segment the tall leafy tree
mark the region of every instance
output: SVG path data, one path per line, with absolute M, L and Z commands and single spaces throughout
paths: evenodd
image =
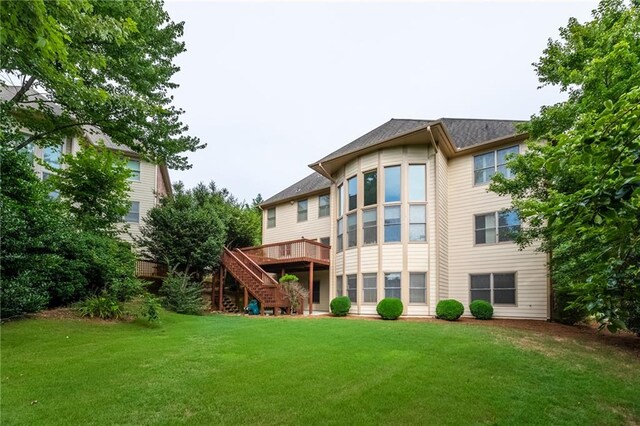
M 555 105 L 543 107 L 538 115 L 533 116 L 527 128 L 533 141 L 528 152 L 512 160 L 509 166 L 516 172 L 514 180 L 496 176 L 490 189 L 502 194 L 510 195 L 524 223 L 518 241 L 522 246 L 541 242 L 540 248 L 550 254 L 550 267 L 554 289 L 559 294 L 568 296 L 573 303 L 569 307 L 595 316 L 602 325 L 614 330 L 626 327 L 640 332 L 640 23 L 639 1 L 635 0 L 628 4 L 619 0 L 603 0 L 594 12 L 592 21 L 581 23 L 571 17 L 567 26 L 560 30 L 560 40 L 550 40 L 539 62 L 534 64 L 541 84 L 556 86 L 568 93 L 568 99 Z
M 180 120 L 182 111 L 171 105 L 172 97 L 168 92 L 177 86 L 170 79 L 178 69 L 172 60 L 186 48 L 179 39 L 183 32 L 183 23 L 174 23 L 165 11 L 161 0 L 77 0 L 71 1 L 31 0 L 27 1 L 6 1 L 0 3 L 0 44 L 2 48 L 0 67 L 5 76 L 15 87 L 10 90 L 3 81 L 5 94 L 0 104 L 0 118 L 1 142 L 18 150 L 31 143 L 41 146 L 56 146 L 62 137 L 98 130 L 110 136 L 114 142 L 127 146 L 148 160 L 165 164 L 174 169 L 188 169 L 187 158 L 179 153 L 204 147 L 197 138 L 186 136 L 187 127 Z M 22 130 L 27 129 L 28 137 L 20 136 Z

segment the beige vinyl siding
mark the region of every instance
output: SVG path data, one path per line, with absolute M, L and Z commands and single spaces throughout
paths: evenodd
M 529 248 L 519 252 L 517 245 L 510 242 L 474 246 L 474 214 L 478 214 L 498 211 L 510 205 L 509 199 L 487 192 L 488 185 L 473 186 L 473 155 L 466 155 L 449 161 L 449 174 L 448 178 L 449 190 L 448 215 L 448 270 L 449 286 L 448 297 L 457 299 L 465 305 L 465 314 L 469 315 L 468 306 L 470 301 L 469 274 L 512 272 L 516 272 L 516 306 L 494 306 L 496 317 L 521 317 L 547 319 L 547 285 L 546 256 Z
M 275 206 L 266 207 L 263 210 L 263 244 L 267 244 L 293 240 L 303 238 L 317 240 L 324 237 L 329 237 L 331 232 L 330 216 L 318 217 L 319 200 L 317 194 L 276 205 L 276 226 L 272 228 L 267 228 L 267 210 Z M 297 201 L 308 199 L 308 220 L 301 222 L 297 222 Z
M 374 245 L 372 246 L 365 246 L 360 248 L 360 272 L 367 273 L 378 272 L 378 246 Z
M 345 274 L 354 274 L 358 273 L 358 254 L 356 248 L 349 249 L 351 250 L 346 250 L 344 254 L 345 264 Z
M 438 270 L 437 275 L 437 283 L 435 280 L 433 285 L 438 287 L 438 295 L 440 299 L 448 299 L 449 259 L 448 247 L 449 243 L 449 233 L 456 230 L 449 228 L 448 214 L 449 192 L 448 182 L 449 178 L 448 161 L 440 151 L 435 158 L 437 162 L 435 173 L 437 173 L 437 189 L 434 198 L 437 197 L 436 204 L 437 202 L 437 236 L 438 240 L 437 245 L 437 266 Z
M 140 161 L 140 181 L 130 181 L 130 201 L 137 201 L 140 203 L 139 218 L 139 223 L 128 223 L 129 227 L 128 233 L 122 233 L 121 238 L 127 241 L 132 241 L 130 234 L 136 237 L 140 236 L 140 227 L 144 224 L 144 219 L 149 211 L 156 205 L 156 198 L 155 194 L 157 181 L 156 172 L 157 166 L 148 162 Z
M 400 244 L 392 244 L 388 245 L 382 245 L 382 254 L 381 252 L 382 260 L 382 270 L 385 272 L 397 272 L 402 271 L 403 267 L 403 246 Z
M 412 272 L 419 271 L 428 271 L 428 266 L 429 245 L 422 243 L 410 243 L 407 247 L 407 270 Z

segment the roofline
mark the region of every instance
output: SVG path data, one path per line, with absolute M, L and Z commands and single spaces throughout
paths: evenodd
M 303 198 L 307 198 L 310 196 L 319 195 L 330 192 L 330 186 L 328 187 L 314 190 L 309 192 L 299 193 L 295 194 L 294 196 L 290 196 L 282 199 L 270 202 L 266 201 L 258 205 L 262 208 L 267 208 L 271 206 L 277 205 Z

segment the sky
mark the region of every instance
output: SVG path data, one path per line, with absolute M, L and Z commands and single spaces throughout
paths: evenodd
M 188 155 L 192 168 L 186 171 L 171 171 L 172 182 L 183 181 L 187 187 L 212 180 L 242 200 L 250 201 L 259 193 L 266 199 L 313 172 L 306 166 L 393 118 L 437 119 L 441 117 L 464 118 L 527 119 L 544 105 L 555 103 L 565 98 L 555 87 L 540 88 L 533 64 L 540 58 L 549 38 L 559 39 L 559 31 L 572 16 L 583 22 L 589 19 L 597 1 L 402 2 L 362 1 L 289 2 L 247 1 L 228 2 L 167 0 L 165 6 L 173 21 L 185 21 L 184 41 L 188 50 L 175 60 L 182 70 L 172 79 L 181 86 L 174 93 L 174 104 L 185 110 L 183 121 L 190 127 L 189 134 L 199 137 L 208 147 Z

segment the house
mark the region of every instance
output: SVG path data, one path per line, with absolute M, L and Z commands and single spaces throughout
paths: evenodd
M 84 126 L 84 135 L 89 142 L 95 145 L 102 143 L 109 149 L 121 153 L 126 160 L 129 168 L 132 172 L 129 197 L 131 202 L 130 212 L 123 218 L 123 224 L 128 224 L 128 230 L 121 233 L 120 237 L 124 240 L 132 242 L 132 236 L 140 236 L 141 221 L 150 209 L 156 205 L 161 197 L 171 193 L 172 189 L 168 168 L 164 165 L 157 165 L 142 159 L 128 147 L 114 143 L 109 136 L 90 126 Z M 39 158 L 51 168 L 55 169 L 61 167 L 60 160 L 62 154 L 76 154 L 81 148 L 80 141 L 76 138 L 65 138 L 60 140 L 60 146 L 42 148 L 34 145 L 29 146 L 25 149 L 35 158 Z M 15 86 L 0 86 L 0 97 L 6 100 L 11 98 L 19 88 Z M 46 179 L 51 172 L 48 168 L 34 161 L 34 170 L 39 177 Z M 46 100 L 44 96 L 31 88 L 26 95 L 26 100 L 33 104 L 34 100 Z M 61 110 L 54 103 L 53 107 L 56 114 Z M 57 196 L 53 192 L 51 196 Z
M 313 173 L 263 202 L 263 246 L 235 251 L 235 258 L 248 264 L 247 258 L 264 273 L 272 277 L 291 272 L 297 275 L 310 291 L 308 312 L 328 311 L 330 299 L 344 294 L 352 300 L 351 314 L 375 314 L 377 302 L 386 297 L 398 297 L 404 302 L 404 316 L 434 316 L 438 301 L 454 297 L 467 307 L 472 300 L 483 299 L 493 303 L 496 317 L 543 319 L 549 318 L 549 290 L 546 255 L 531 248 L 520 250 L 512 240 L 512 232 L 520 226 L 517 213 L 506 210 L 511 200 L 487 191 L 493 173 L 510 174 L 505 164 L 510 154 L 524 152 L 527 134 L 517 131 L 518 121 L 443 118 L 435 120 L 393 119 L 310 165 Z M 235 268 L 234 277 L 243 279 L 228 258 L 223 267 Z

